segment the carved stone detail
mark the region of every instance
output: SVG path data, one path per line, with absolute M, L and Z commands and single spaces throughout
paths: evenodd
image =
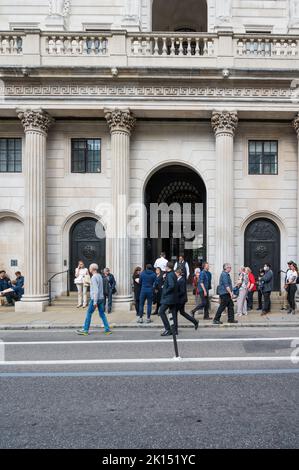
M 132 113 L 127 109 L 123 110 L 119 109 L 109 110 L 104 110 L 106 119 L 111 132 L 125 132 L 131 134 L 135 126 L 136 120 Z
M 299 112 L 296 117 L 293 121 L 292 123 L 293 127 L 295 130 L 297 134 L 298 140 L 299 138 Z
M 70 8 L 70 0 L 49 0 L 49 15 L 52 16 L 64 16 L 64 17 L 68 15 Z
M 214 131 L 215 135 L 222 134 L 227 134 L 234 135 L 237 128 L 238 122 L 238 115 L 236 111 L 214 111 L 212 114 L 211 124 Z
M 50 127 L 54 120 L 49 114 L 44 111 L 40 109 L 34 110 L 31 109 L 27 110 L 22 110 L 18 109 L 17 114 L 23 125 L 25 132 L 32 131 L 37 131 L 42 133 L 47 134 Z

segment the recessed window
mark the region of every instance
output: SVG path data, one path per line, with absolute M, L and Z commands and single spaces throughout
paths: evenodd
M 71 144 L 71 172 L 76 173 L 97 173 L 101 172 L 101 139 L 72 139 Z
M 249 140 L 249 154 L 248 158 L 249 166 L 249 175 L 278 175 L 278 141 L 257 141 Z
M 0 172 L 22 172 L 22 138 L 0 138 Z

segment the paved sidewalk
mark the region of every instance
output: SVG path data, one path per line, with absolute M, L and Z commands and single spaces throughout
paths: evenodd
M 12 307 L 0 307 L 0 330 L 7 329 L 18 329 L 81 328 L 85 318 L 86 309 L 67 306 L 66 308 L 53 306 L 48 308 L 45 312 L 37 314 L 16 313 Z M 227 324 L 227 315 L 222 316 L 223 326 L 213 325 L 211 321 L 204 321 L 202 313 L 195 316 L 199 321 L 199 328 L 204 327 L 221 328 L 228 327 L 232 328 L 247 327 L 299 327 L 299 313 L 295 315 L 288 315 L 285 311 L 281 312 L 276 307 L 271 314 L 263 317 L 255 310 L 249 312 L 248 316 L 239 317 L 235 317 L 239 323 L 235 325 Z M 136 323 L 135 311 L 116 312 L 108 315 L 108 320 L 112 327 L 116 328 L 120 327 L 139 328 L 162 328 L 162 323 L 159 317 L 152 316 L 153 323 L 149 324 L 144 323 L 140 325 Z M 97 311 L 93 316 L 91 328 L 96 328 L 102 325 Z M 179 315 L 179 323 L 180 327 L 187 327 L 194 328 L 191 324 Z M 212 304 L 212 317 L 218 304 Z M 190 310 L 186 308 L 187 312 Z

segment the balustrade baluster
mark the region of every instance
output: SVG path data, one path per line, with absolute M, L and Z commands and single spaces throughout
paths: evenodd
M 178 55 L 181 56 L 185 55 L 184 54 L 183 42 L 183 38 L 179 38 L 179 51 Z
M 88 40 L 87 36 L 83 36 L 82 39 L 82 54 L 84 55 L 88 55 Z
M 103 37 L 99 36 L 97 39 L 98 43 L 98 53 L 99 55 L 103 55 L 104 53 L 104 48 Z
M 163 43 L 162 52 L 162 56 L 166 56 L 167 54 L 167 45 L 166 41 L 167 41 L 166 37 L 163 37 L 162 39 Z
M 196 56 L 200 56 L 200 51 L 199 42 L 199 38 L 196 38 L 195 54 Z
M 151 56 L 152 54 L 151 39 L 148 35 L 146 38 L 146 51 L 145 51 L 147 56 Z
M 170 54 L 171 56 L 175 56 L 175 39 L 173 36 L 171 39 L 171 47 Z
M 191 56 L 191 38 L 187 38 L 187 45 L 188 43 L 187 48 L 187 55 L 190 56 Z
M 269 57 L 271 54 L 271 46 L 270 41 L 271 40 L 267 39 L 265 41 L 265 57 Z
M 154 37 L 154 54 L 155 56 L 159 55 L 159 46 L 158 39 L 159 39 L 158 37 Z
M 205 38 L 202 40 L 204 41 L 203 54 L 204 56 L 208 55 L 208 40 L 209 39 Z

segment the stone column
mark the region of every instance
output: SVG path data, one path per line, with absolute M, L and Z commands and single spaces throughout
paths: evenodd
M 297 259 L 299 259 L 299 112 L 296 117 L 293 121 L 293 126 L 296 132 L 298 141 L 298 149 L 297 168 Z
M 111 238 L 108 242 L 109 246 L 111 264 L 110 268 L 115 276 L 117 284 L 117 294 L 114 299 L 114 309 L 121 310 L 126 310 L 130 308 L 132 300 L 131 275 L 130 262 L 130 240 L 128 236 L 128 219 L 127 210 L 129 202 L 129 176 L 130 154 L 130 135 L 134 128 L 136 120 L 128 109 L 115 109 L 111 110 L 105 110 L 105 115 L 111 134 L 111 173 L 112 195 L 112 206 L 113 210 L 111 224 Z
M 212 115 L 212 127 L 215 133 L 216 141 L 216 179 L 215 196 L 216 200 L 215 237 L 215 283 L 218 284 L 219 276 L 222 270 L 223 263 L 227 262 L 232 264 L 232 269 L 234 266 L 234 176 L 233 157 L 234 137 L 238 122 L 238 116 L 236 111 L 214 111 Z M 233 280 L 233 268 L 231 275 Z
M 17 110 L 18 116 L 22 123 L 25 133 L 25 160 L 24 164 L 25 180 L 25 229 L 24 233 L 25 267 L 25 294 L 20 302 L 16 302 L 16 310 L 28 313 L 35 313 L 43 311 L 48 299 L 47 288 L 46 284 L 47 280 L 47 253 L 46 230 L 47 223 L 46 216 L 46 142 L 48 130 L 53 120 L 47 113 L 39 109 L 35 110 Z

